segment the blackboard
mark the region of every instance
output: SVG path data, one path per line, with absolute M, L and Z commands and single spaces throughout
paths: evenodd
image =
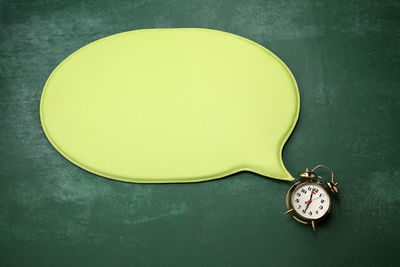
M 399 259 L 400 223 L 399 155 L 400 147 L 400 1 L 305 1 L 219 0 L 167 1 L 153 0 L 131 1 L 67 1 L 21 0 L 0 2 L 0 258 L 0 266 L 381 266 L 396 266 Z M 329 219 L 318 225 L 315 234 L 309 226 L 301 225 L 283 214 L 285 194 L 292 183 L 269 179 L 246 171 L 215 181 L 190 184 L 131 184 L 102 178 L 78 168 L 59 155 L 46 139 L 40 126 L 39 105 L 42 88 L 51 71 L 65 58 L 79 48 L 97 39 L 124 31 L 147 28 L 167 28 L 171 27 L 198 27 L 222 30 L 243 36 L 259 43 L 277 54 L 291 69 L 300 87 L 301 111 L 299 123 L 284 149 L 284 162 L 292 174 L 321 163 L 333 168 L 339 183 L 340 195 L 334 200 L 332 213 Z

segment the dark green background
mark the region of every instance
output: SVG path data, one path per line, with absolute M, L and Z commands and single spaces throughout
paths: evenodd
M 259 0 L 133 1 L 40 1 L 0 1 L 0 266 L 383 266 L 395 266 L 400 258 L 399 248 L 400 236 L 400 169 L 399 165 L 400 101 L 400 1 L 263 1 Z M 244 36 L 269 48 L 289 66 L 298 82 L 301 96 L 301 111 L 299 123 L 284 150 L 284 162 L 294 176 L 301 169 L 322 163 L 333 168 L 340 183 L 340 197 L 334 201 L 332 216 L 313 233 L 310 226 L 301 225 L 283 214 L 285 194 L 291 183 L 269 179 L 250 173 L 241 173 L 215 181 L 191 184 L 130 184 L 97 177 L 71 164 L 53 149 L 42 132 L 39 117 L 39 104 L 42 88 L 51 71 L 72 52 L 97 39 L 123 31 L 157 27 L 203 27 L 226 31 Z

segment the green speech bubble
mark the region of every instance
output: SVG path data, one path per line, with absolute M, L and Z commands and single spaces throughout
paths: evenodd
M 121 33 L 98 40 L 78 50 L 67 58 L 53 71 L 44 88 L 41 100 L 40 113 L 43 128 L 50 142 L 62 155 L 75 164 L 93 173 L 110 178 L 130 182 L 194 182 L 214 179 L 245 170 L 281 180 L 294 180 L 283 164 L 281 154 L 284 144 L 295 126 L 299 112 L 299 95 L 295 79 L 284 63 L 267 49 L 243 37 L 219 31 L 204 29 L 150 29 Z

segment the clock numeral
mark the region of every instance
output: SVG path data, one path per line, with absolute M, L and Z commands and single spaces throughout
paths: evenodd
M 315 213 L 318 214 L 318 210 L 316 210 Z
M 308 187 L 308 191 L 311 191 L 313 189 L 310 187 Z
M 298 205 L 298 209 L 302 208 L 301 207 L 301 205 Z
M 315 189 L 314 192 L 317 193 L 318 193 L 319 189 Z
M 318 207 L 320 208 L 318 209 L 321 209 L 322 211 L 323 207 L 322 205 Z
M 310 217 L 312 214 L 311 210 L 309 213 Z
M 322 193 L 318 196 L 321 197 L 322 197 Z
M 306 193 L 308 192 L 304 189 L 302 189 L 301 191 L 302 193 Z
M 322 199 L 320 202 L 323 203 L 326 201 Z
M 296 199 L 295 202 L 298 203 L 299 203 L 299 199 Z
M 302 213 L 305 214 L 306 212 L 306 210 L 302 210 Z
M 295 194 L 299 197 L 302 195 L 299 193 Z

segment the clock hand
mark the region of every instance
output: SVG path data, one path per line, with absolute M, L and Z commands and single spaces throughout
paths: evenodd
M 307 204 L 305 211 L 307 211 L 308 208 L 312 200 L 313 195 L 314 191 L 314 186 L 313 189 L 311 191 L 310 198 Z
M 313 201 L 314 200 L 318 199 L 324 196 L 319 196 L 321 197 L 318 197 L 314 199 L 306 201 L 305 204 L 306 204 Z
M 306 212 L 311 202 L 308 202 L 306 207 L 305 210 Z

